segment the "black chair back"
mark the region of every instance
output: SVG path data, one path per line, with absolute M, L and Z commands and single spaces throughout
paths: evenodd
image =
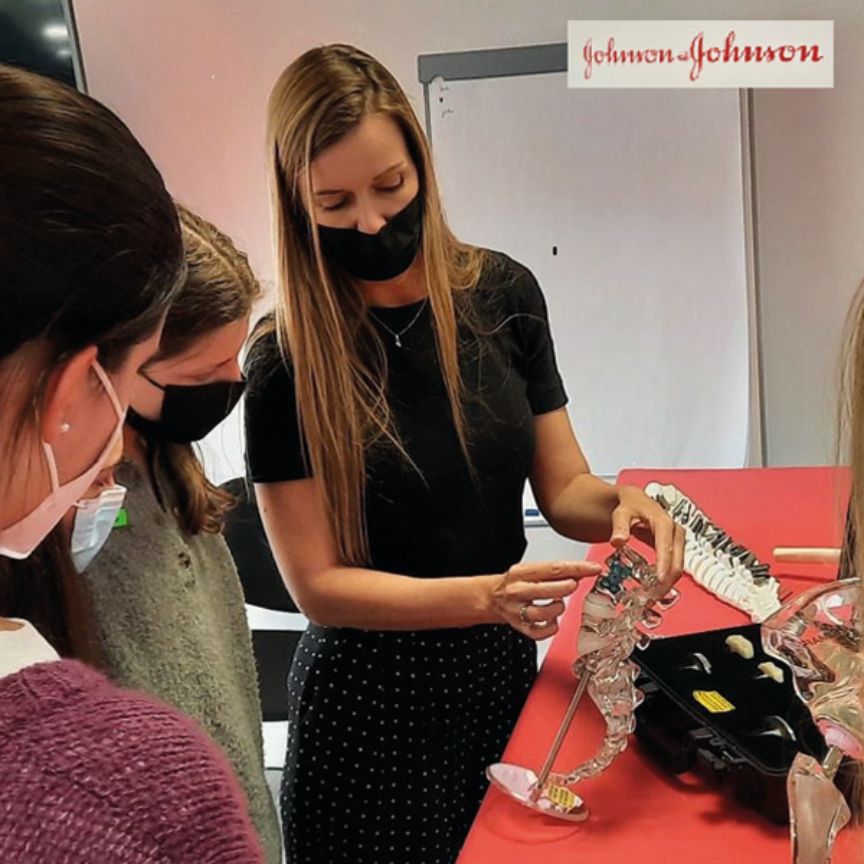
M 237 504 L 228 514 L 224 530 L 225 538 L 236 564 L 246 603 L 271 610 L 297 614 L 298 609 L 282 581 L 268 544 L 251 485 L 242 478 L 237 478 L 222 485 L 223 489 L 231 493 L 237 500 Z M 258 676 L 262 715 L 265 722 L 287 720 L 289 715 L 287 678 L 297 645 L 302 635 L 302 631 L 282 630 L 253 630 L 251 635 Z

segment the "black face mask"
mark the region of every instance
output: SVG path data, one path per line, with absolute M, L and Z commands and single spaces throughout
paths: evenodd
M 148 420 L 130 408 L 126 417 L 131 427 L 144 434 L 175 443 L 189 443 L 201 440 L 231 413 L 245 390 L 245 381 L 229 381 L 190 386 L 162 385 L 143 375 L 152 385 L 165 392 L 161 416 L 158 420 Z
M 379 232 L 373 235 L 366 234 L 356 229 L 341 229 L 317 225 L 322 253 L 326 259 L 342 268 L 353 277 L 371 281 L 385 281 L 398 277 L 408 269 L 414 261 L 419 250 L 422 237 L 422 201 L 419 193 L 406 207 L 387 222 Z

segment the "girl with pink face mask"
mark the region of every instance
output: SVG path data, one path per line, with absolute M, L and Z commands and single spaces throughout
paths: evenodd
M 80 504 L 119 442 L 132 383 L 158 344 L 163 319 L 183 270 L 183 252 L 175 209 L 157 170 L 126 127 L 112 113 L 88 97 L 39 76 L 0 66 L 0 412 L 0 560 L 28 558 L 69 509 Z M 262 858 L 238 787 L 224 759 L 190 720 L 148 698 L 118 690 L 97 673 L 77 662 L 60 661 L 48 642 L 28 622 L 0 618 L 0 860 L 6 862 L 257 862 Z

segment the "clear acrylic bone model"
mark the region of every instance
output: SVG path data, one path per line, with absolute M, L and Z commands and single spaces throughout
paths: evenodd
M 635 729 L 635 710 L 644 698 L 634 685 L 638 667 L 628 658 L 636 646 L 646 647 L 651 638 L 640 628 L 653 629 L 662 619 L 657 609 L 667 609 L 679 598 L 675 588 L 659 600 L 655 595 L 659 584 L 653 567 L 639 554 L 626 546 L 619 549 L 606 560 L 607 570 L 598 577 L 584 600 L 578 643 L 579 656 L 572 668 L 579 682 L 540 774 L 526 767 L 505 763 L 490 766 L 486 773 L 493 785 L 527 807 L 564 820 L 581 821 L 587 818 L 589 810 L 570 787 L 605 770 L 627 746 L 629 737 Z M 568 773 L 553 773 L 552 769 L 584 693 L 589 694 L 606 722 L 606 735 L 598 753 Z
M 742 545 L 738 544 L 724 531 L 712 522 L 698 506 L 674 485 L 662 485 L 655 482 L 645 486 L 646 494 L 655 499 L 686 532 L 684 566 L 697 582 L 723 601 L 748 614 L 754 622 L 762 622 L 780 608 L 779 582 L 770 575 L 768 565 L 758 561 L 755 555 Z
M 787 781 L 794 864 L 826 864 L 831 861 L 833 845 L 837 834 L 850 819 L 850 810 L 834 781 L 843 756 L 864 762 L 864 718 L 862 714 L 862 684 L 864 680 L 864 659 L 861 652 L 861 611 L 858 601 L 860 583 L 854 578 L 817 587 L 800 595 L 785 605 L 762 625 L 763 644 L 767 653 L 784 662 L 791 668 L 797 693 L 806 704 L 829 749 L 821 763 L 808 754 L 800 753 L 795 758 Z

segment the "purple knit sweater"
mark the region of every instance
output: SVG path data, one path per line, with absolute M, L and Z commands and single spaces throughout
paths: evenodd
M 101 675 L 78 662 L 66 661 L 39 664 L 0 679 L 0 862 L 6 864 L 132 864 L 256 864 L 263 861 L 255 833 L 246 813 L 245 801 L 225 759 L 191 721 L 147 697 L 117 689 Z

